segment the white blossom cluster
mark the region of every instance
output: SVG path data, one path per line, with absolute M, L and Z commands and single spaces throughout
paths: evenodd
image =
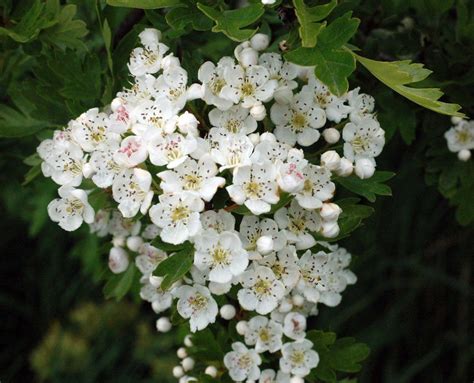
M 448 149 L 452 152 L 457 154 L 459 160 L 464 161 L 468 161 L 471 157 L 471 150 L 474 150 L 474 120 L 467 120 L 456 117 L 453 117 L 452 120 L 453 125 L 444 135 L 447 141 Z
M 319 358 L 311 341 L 305 338 L 307 317 L 318 313 L 317 305 L 338 306 L 346 286 L 355 283 L 356 277 L 348 268 L 352 256 L 344 249 L 315 239 L 336 237 L 340 231 L 338 220 L 342 210 L 333 200 L 335 193 L 333 177 L 355 175 L 361 178 L 371 177 L 384 144 L 384 133 L 375 116 L 373 98 L 355 89 L 338 98 L 315 77 L 313 68 L 302 68 L 285 61 L 279 53 L 263 53 L 269 42 L 268 36 L 259 34 L 235 48 L 235 57 L 223 57 L 217 63 L 205 62 L 198 71 L 199 84 L 188 85 L 188 74 L 161 41 L 160 31 L 146 28 L 140 35 L 141 46 L 133 50 L 129 64 L 133 80 L 131 88 L 121 91 L 107 109 L 90 109 L 38 146 L 43 173 L 59 185 L 59 197 L 48 205 L 49 217 L 67 231 L 77 230 L 84 220 L 98 236 L 113 236 L 108 266 L 117 275 L 128 269 L 131 257 L 142 274 L 140 295 L 158 313 L 163 313 L 174 305 L 181 316 L 188 320 L 192 332 L 200 331 L 218 319 L 233 320 L 239 310 L 240 321 L 234 321 L 242 340 L 234 343 L 222 362 L 233 381 L 298 382 L 318 365 Z M 163 252 L 156 241 L 177 246 L 191 245 L 193 261 L 191 271 L 166 290 L 162 289 L 163 278 L 153 274 L 159 264 L 174 254 Z M 182 381 L 189 381 L 194 362 L 187 358 L 174 372 Z M 279 370 L 263 369 L 262 353 L 274 354 L 279 352 Z M 108 197 L 108 204 L 95 212 L 88 201 L 98 194 Z M 199 99 L 206 107 L 206 115 L 200 116 L 190 106 L 190 101 Z M 234 304 L 227 303 L 219 308 L 215 296 L 223 296 L 229 302 L 231 289 L 236 292 Z M 168 331 L 172 325 L 166 316 L 157 320 L 158 331 Z M 325 149 L 318 152 L 313 146 L 323 137 Z M 210 375 L 221 373 L 216 366 L 209 366 Z M 218 206 L 216 192 L 224 203 Z M 305 159 L 305 146 L 311 148 Z

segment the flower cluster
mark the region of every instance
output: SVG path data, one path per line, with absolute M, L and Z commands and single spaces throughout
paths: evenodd
M 474 148 L 474 120 L 465 120 L 457 117 L 453 117 L 452 120 L 453 126 L 445 133 L 445 137 L 447 141 L 448 149 L 452 152 L 457 153 L 459 160 L 464 161 L 468 161 L 471 156 L 471 152 Z
M 113 237 L 108 266 L 117 275 L 135 266 L 142 272 L 140 297 L 150 303 L 155 313 L 164 313 L 173 306 L 181 317 L 188 320 L 191 332 L 200 331 L 218 319 L 232 320 L 241 338 L 226 355 L 221 366 L 209 366 L 205 373 L 216 376 L 224 365 L 233 381 L 287 382 L 306 376 L 318 363 L 319 357 L 306 335 L 306 318 L 318 312 L 318 304 L 336 307 L 346 286 L 355 283 L 356 277 L 348 268 L 352 256 L 344 249 L 320 240 L 339 236 L 338 220 L 342 210 L 334 200 L 336 188 L 333 178 L 354 174 L 361 178 L 371 177 L 384 144 L 384 134 L 373 112 L 375 99 L 355 89 L 338 98 L 315 77 L 313 68 L 302 68 L 285 61 L 279 53 L 263 52 L 269 44 L 268 36 L 260 34 L 236 47 L 234 57 L 223 57 L 216 63 L 206 62 L 198 70 L 199 84 L 188 85 L 188 75 L 154 29 L 146 29 L 140 35 L 141 46 L 133 50 L 129 64 L 133 80 L 131 88 L 118 93 L 109 108 L 88 110 L 38 146 L 43 173 L 59 185 L 59 197 L 48 205 L 49 217 L 67 231 L 75 230 L 85 221 L 96 235 Z M 162 244 L 189 250 L 193 266 L 169 288 L 161 288 L 165 278 L 154 274 L 161 263 L 176 255 L 174 251 L 164 252 Z M 194 362 L 186 357 L 174 374 L 183 381 L 189 381 Z M 170 320 L 164 316 L 157 320 L 158 331 L 169 331 Z M 94 213 L 91 203 L 97 195 L 108 200 Z M 264 361 L 277 360 L 278 369 L 263 369 Z M 196 105 L 205 105 L 205 115 L 195 113 Z M 319 140 L 324 141 L 322 151 L 315 147 Z M 227 302 L 220 309 L 217 301 Z

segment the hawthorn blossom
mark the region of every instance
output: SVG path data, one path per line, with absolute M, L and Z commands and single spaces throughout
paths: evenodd
M 284 320 L 283 331 L 286 336 L 291 339 L 296 340 L 304 339 L 306 335 L 306 317 L 300 313 L 296 312 L 291 312 L 286 315 Z
M 186 86 L 188 78 L 186 70 L 179 66 L 172 66 L 164 70 L 162 75 L 160 75 L 157 79 L 154 87 L 155 91 L 158 95 L 166 97 L 171 103 L 175 112 L 180 111 L 184 106 L 187 100 L 187 88 Z
M 295 287 L 300 277 L 300 273 L 298 263 L 298 259 L 295 247 L 290 245 L 288 245 L 276 252 L 273 252 L 267 255 L 257 262 L 262 265 L 268 267 L 272 270 L 278 280 L 280 280 L 288 291 Z
M 90 166 L 93 173 L 92 178 L 91 178 L 95 185 L 101 188 L 106 188 L 111 186 L 113 182 L 116 177 L 123 169 L 123 167 L 116 163 L 114 159 L 114 155 L 118 149 L 117 145 L 112 145 L 103 149 L 94 151 L 91 155 L 88 163 Z
M 170 291 L 162 291 L 161 285 L 163 278 L 159 277 L 151 277 L 144 275 L 140 281 L 142 284 L 140 291 L 140 296 L 143 300 L 148 302 L 152 304 L 152 307 L 155 312 L 158 313 L 165 311 L 171 307 L 173 297 Z
M 148 148 L 151 163 L 155 165 L 162 166 L 166 165 L 168 169 L 172 169 L 182 164 L 197 147 L 196 139 L 192 136 L 184 136 L 178 133 L 174 133 L 164 137 L 160 135 L 156 135 L 153 139 L 149 141 Z
M 226 169 L 237 169 L 243 166 L 247 166 L 251 164 L 250 157 L 254 147 L 248 136 L 239 134 L 237 135 L 231 135 L 225 134 L 225 135 L 215 131 L 210 133 L 216 133 L 214 144 L 211 150 L 211 155 L 214 161 L 220 165 L 221 165 L 220 169 L 221 172 Z
M 470 121 L 462 120 L 460 122 L 447 131 L 444 135 L 445 139 L 447 140 L 448 148 L 451 152 L 459 152 L 462 150 L 470 150 L 474 149 L 474 122 Z
M 363 158 L 371 159 L 378 156 L 381 152 L 385 143 L 385 132 L 380 126 L 379 122 L 371 116 L 365 116 L 357 123 L 351 122 L 345 125 L 342 135 L 345 142 L 344 147 L 344 156 L 351 161 Z
M 286 383 L 290 382 L 290 375 L 282 372 L 282 371 L 275 372 L 275 371 L 271 369 L 267 369 L 262 371 L 258 383 Z
M 131 168 L 136 166 L 146 160 L 148 156 L 148 152 L 145 140 L 140 136 L 132 136 L 127 137 L 122 141 L 118 150 L 114 153 L 113 157 L 113 161 L 120 166 Z
M 256 351 L 252 349 L 248 349 L 242 342 L 234 342 L 232 345 L 232 351 L 228 352 L 224 357 L 224 364 L 228 370 L 231 378 L 232 379 L 237 382 L 241 382 L 245 380 L 255 380 L 259 378 L 260 374 L 260 370 L 258 366 L 263 362 Z
M 202 99 L 208 104 L 214 105 L 221 110 L 227 110 L 233 105 L 232 101 L 221 96 L 221 91 L 227 83 L 224 77 L 224 72 L 227 67 L 234 65 L 234 60 L 230 57 L 222 57 L 216 65 L 211 62 L 206 62 L 199 68 L 198 75 L 198 80 L 202 83 L 203 93 Z
M 254 132 L 257 128 L 257 122 L 253 116 L 249 113 L 249 109 L 244 108 L 239 105 L 235 105 L 224 111 L 217 108 L 213 110 L 208 114 L 211 125 L 216 128 L 221 129 L 229 133 L 237 134 L 238 133 L 247 135 Z
M 82 225 L 83 221 L 90 224 L 94 221 L 94 211 L 88 202 L 87 195 L 85 191 L 68 186 L 59 187 L 58 191 L 60 198 L 55 199 L 49 203 L 47 208 L 49 216 L 51 220 L 58 223 L 60 227 L 67 231 L 73 231 L 77 229 Z
M 239 232 L 244 247 L 249 253 L 250 259 L 260 259 L 262 255 L 267 254 L 272 251 L 277 251 L 282 249 L 286 244 L 286 239 L 283 233 L 279 231 L 277 223 L 274 220 L 266 218 L 261 220 L 255 216 L 244 216 L 241 222 Z
M 284 372 L 300 377 L 304 377 L 308 375 L 312 369 L 316 367 L 319 363 L 319 356 L 317 352 L 313 350 L 313 343 L 306 339 L 297 341 L 284 344 L 282 348 L 282 356 L 280 359 L 280 369 Z
M 177 308 L 178 312 L 182 317 L 190 320 L 190 328 L 192 332 L 195 332 L 203 329 L 208 326 L 208 324 L 215 322 L 218 311 L 218 307 L 216 302 L 212 297 L 208 289 L 202 285 L 196 284 L 193 286 L 181 286 L 176 290 L 175 295 L 178 299 Z
M 225 210 L 221 209 L 217 211 L 209 210 L 201 213 L 201 220 L 203 229 L 208 230 L 212 230 L 218 233 L 221 233 L 225 231 L 234 231 L 235 225 L 235 219 L 233 215 Z
M 282 342 L 283 328 L 280 324 L 263 316 L 255 316 L 250 319 L 248 323 L 248 329 L 245 335 L 245 343 L 250 346 L 255 346 L 255 350 L 259 353 L 267 351 L 273 353 L 279 350 L 282 346 Z
M 168 47 L 159 41 L 161 38 L 161 33 L 154 29 L 145 29 L 139 36 L 143 46 L 134 49 L 131 54 L 128 67 L 131 74 L 137 77 L 147 74 L 152 74 L 158 72 L 161 68 L 161 62 L 164 54 L 168 51 Z
M 135 259 L 135 263 L 137 267 L 143 275 L 149 275 L 155 270 L 159 263 L 167 258 L 167 254 L 163 251 L 153 246 L 149 243 L 145 243 L 139 248 L 138 255 Z
M 309 210 L 314 209 L 321 208 L 324 202 L 333 197 L 335 190 L 335 184 L 331 180 L 331 172 L 324 167 L 308 164 L 303 170 L 302 174 L 304 178 L 303 188 L 296 193 L 295 197 L 301 207 Z

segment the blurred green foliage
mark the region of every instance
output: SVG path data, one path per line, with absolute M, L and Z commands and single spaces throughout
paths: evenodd
M 90 107 L 108 103 L 114 93 L 128 82 L 126 67 L 127 58 L 144 24 L 163 29 L 165 40 L 179 56 L 193 81 L 200 62 L 233 53 L 226 34 L 257 28 L 279 39 L 285 38 L 290 46 L 298 37 L 298 19 L 286 0 L 280 8 L 267 10 L 258 25 L 240 24 L 219 34 L 209 31 L 225 14 L 205 19 L 193 1 L 170 11 L 155 9 L 142 10 L 106 6 L 105 1 L 0 0 L 0 129 L 3 139 L 0 143 L 0 223 L 2 255 L 0 296 L 2 325 L 0 360 L 0 379 L 4 382 L 30 381 L 75 382 L 112 381 L 165 382 L 164 374 L 176 360 L 172 352 L 174 336 L 157 336 L 153 328 L 154 316 L 148 306 L 138 309 L 137 303 L 103 303 L 102 289 L 106 275 L 106 248 L 85 229 L 67 235 L 47 220 L 46 205 L 56 194 L 52 181 L 33 177 L 40 172 L 32 154 L 40 139 Z M 369 345 L 372 351 L 358 381 L 392 383 L 415 382 L 454 383 L 471 381 L 474 376 L 474 291 L 473 287 L 474 223 L 474 161 L 462 163 L 447 149 L 443 134 L 450 127 L 450 119 L 412 104 L 373 78 L 365 69 L 359 68 L 350 79 L 352 86 L 360 85 L 363 91 L 375 95 L 380 120 L 390 140 L 377 166 L 398 173 L 390 182 L 393 197 L 377 197 L 374 214 L 342 244 L 357 256 L 354 267 L 360 281 L 347 291 L 339 308 L 322 310 L 311 325 L 318 329 L 337 332 L 340 337 L 353 336 Z M 416 86 L 443 88 L 447 101 L 461 104 L 466 115 L 474 117 L 474 2 L 467 0 L 341 0 L 329 17 L 330 23 L 350 10 L 362 22 L 353 42 L 363 56 L 380 61 L 407 60 L 424 63 L 434 74 Z M 328 2 L 304 0 L 308 7 Z M 389 194 L 375 185 L 374 194 Z M 222 2 L 202 1 L 205 6 L 213 6 Z M 29 168 L 28 184 L 21 186 Z M 359 212 L 364 219 L 371 213 Z

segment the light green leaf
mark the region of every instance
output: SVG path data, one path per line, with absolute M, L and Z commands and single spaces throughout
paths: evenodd
M 132 262 L 126 271 L 122 273 L 117 275 L 113 275 L 108 281 L 104 287 L 103 292 L 106 299 L 114 298 L 118 301 L 122 299 L 127 293 L 130 289 L 133 283 L 135 275 L 135 266 Z
M 258 29 L 242 29 L 256 22 L 264 13 L 263 4 L 259 3 L 238 9 L 233 10 L 221 11 L 209 6 L 199 3 L 196 5 L 206 16 L 215 21 L 215 25 L 212 29 L 213 32 L 221 32 L 231 39 L 238 42 L 250 39 L 255 34 Z
M 328 86 L 331 92 L 339 96 L 347 92 L 349 86 L 347 78 L 355 70 L 355 59 L 352 54 L 346 51 L 343 46 L 354 34 L 357 30 L 360 21 L 356 18 L 352 18 L 350 11 L 330 24 L 320 32 L 317 45 L 312 48 L 308 48 L 302 47 L 290 52 L 285 55 L 286 59 L 299 65 L 308 66 L 315 66 L 315 73 L 318 79 Z
M 335 181 L 350 191 L 351 191 L 366 198 L 371 202 L 375 202 L 377 195 L 391 196 L 391 188 L 383 183 L 383 182 L 387 181 L 393 177 L 395 173 L 384 171 L 376 171 L 372 177 L 367 179 L 361 179 L 354 175 L 347 177 L 339 177 L 335 179 Z
M 194 250 L 192 246 L 183 249 L 178 252 L 173 254 L 159 264 L 155 271 L 155 275 L 164 277 L 164 278 L 161 284 L 161 290 L 167 290 L 175 282 L 182 278 L 191 268 L 193 264 L 193 256 Z
M 303 0 L 293 0 L 296 15 L 300 24 L 299 31 L 300 38 L 301 38 L 303 47 L 314 47 L 316 44 L 318 36 L 327 23 L 318 23 L 327 17 L 337 5 L 337 0 L 331 0 L 329 3 L 312 7 L 308 7 Z
M 202 13 L 195 4 L 190 3 L 185 5 L 187 6 L 172 8 L 166 15 L 166 21 L 173 29 L 178 30 L 184 30 L 187 26 L 191 24 L 192 28 L 199 31 L 206 31 L 211 29 L 213 25 L 212 20 L 207 17 L 203 17 Z
M 415 103 L 421 106 L 441 114 L 453 116 L 464 117 L 464 114 L 459 112 L 461 106 L 456 104 L 446 103 L 438 100 L 443 96 L 442 90 L 435 88 L 415 88 L 408 85 L 421 81 L 427 78 L 431 72 L 427 69 L 423 67 L 423 64 L 413 63 L 408 60 L 401 61 L 385 62 L 368 59 L 358 55 L 352 52 L 355 58 L 380 81 L 398 93 Z
M 111 6 L 132 8 L 147 9 L 157 9 L 161 8 L 174 7 L 180 5 L 181 1 L 179 0 L 107 0 L 107 4 Z

